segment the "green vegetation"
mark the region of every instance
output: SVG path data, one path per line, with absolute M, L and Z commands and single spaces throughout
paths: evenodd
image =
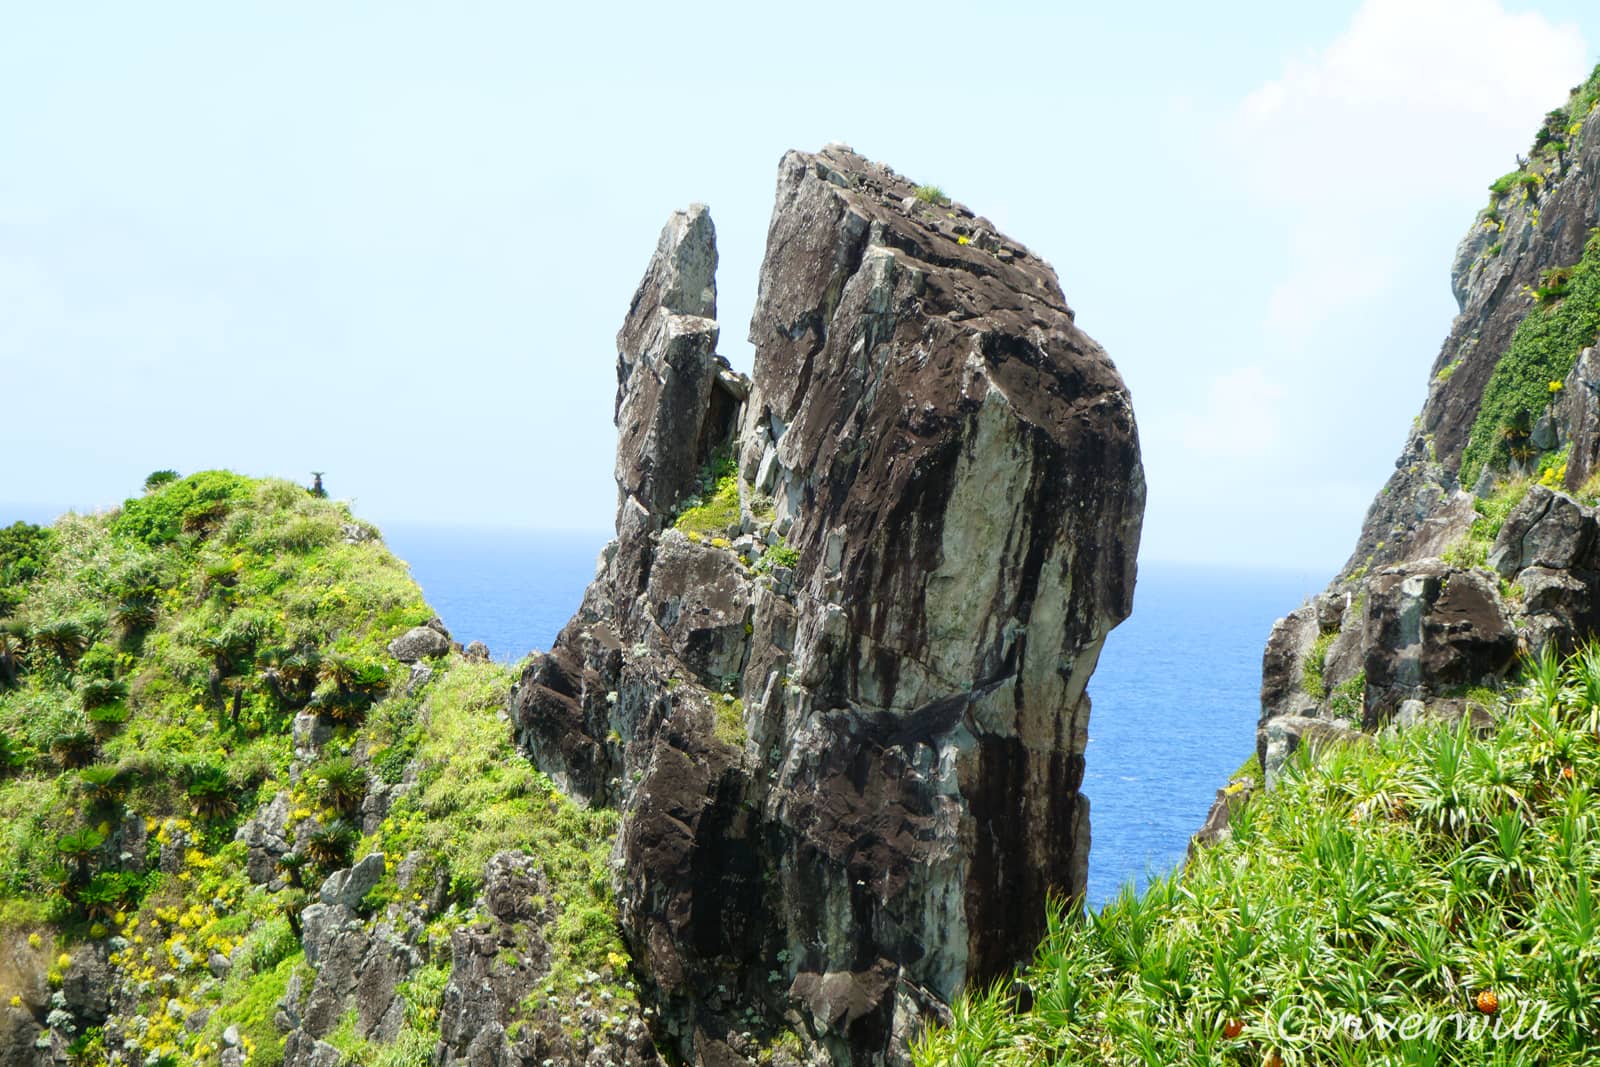
M 1347 719 L 1359 725 L 1364 717 L 1364 700 L 1366 681 L 1365 671 L 1362 670 L 1333 689 L 1329 696 L 1329 712 L 1335 718 Z
M 674 526 L 693 538 L 722 537 L 736 529 L 740 521 L 739 487 L 736 463 L 730 453 L 720 451 L 701 474 L 699 493 L 683 501 Z
M 955 1006 L 953 1026 L 925 1034 L 914 1053 L 917 1064 L 1001 1067 L 1054 1063 L 1225 1065 L 1292 1064 L 1592 1064 L 1600 1013 L 1600 796 L 1600 648 L 1589 648 L 1563 665 L 1550 658 L 1531 666 L 1524 687 L 1502 697 L 1502 727 L 1483 739 L 1466 727 L 1422 727 L 1327 751 L 1315 763 L 1304 749 L 1291 761 L 1274 792 L 1254 797 L 1234 818 L 1230 835 L 1139 896 L 1127 889 L 1097 915 L 1058 905 L 1050 911 L 1047 937 L 1020 978 L 1029 995 L 1021 1006 L 1011 978 L 969 993 Z M 1523 1040 L 1503 1036 L 1521 1020 Z
M 937 206 L 948 203 L 948 198 L 938 185 L 925 184 L 916 186 L 914 193 L 916 199 L 924 203 Z
M 1442 556 L 1445 562 L 1464 568 L 1482 568 L 1486 566 L 1487 555 L 1508 515 L 1523 499 L 1534 482 L 1528 478 L 1513 478 L 1497 484 L 1488 496 L 1475 499 L 1473 505 L 1479 516 L 1472 524 L 1464 540 L 1446 549 Z
M 1485 467 L 1508 460 L 1517 440 L 1506 436 L 1503 429 L 1523 426 L 1544 412 L 1582 350 L 1600 336 L 1600 230 L 1589 234 L 1582 259 L 1563 277 L 1560 298 L 1533 307 L 1523 319 L 1487 383 L 1468 445 L 1462 455 L 1461 483 L 1471 485 Z
M 718 740 L 734 748 L 742 748 L 748 737 L 743 718 L 743 703 L 739 698 L 730 694 L 713 694 L 715 720 L 714 734 Z
M 104 941 L 119 978 L 118 1014 L 147 1062 L 215 1063 L 223 1030 L 237 1025 L 252 1065 L 281 1063 L 283 1038 L 272 1019 L 293 975 L 309 980 L 299 938 L 299 913 L 326 872 L 382 850 L 392 867 L 367 904 L 419 907 L 430 918 L 422 967 L 406 985 L 408 1012 L 400 1042 L 356 1056 L 362 1063 L 420 1063 L 436 1042 L 452 927 L 470 920 L 487 858 L 505 848 L 535 853 L 551 882 L 556 980 L 564 989 L 591 970 L 626 991 L 627 958 L 616 927 L 606 865 L 616 815 L 577 809 L 516 753 L 499 715 L 513 679 L 509 668 L 447 657 L 421 693 L 404 693 L 405 671 L 385 651 L 390 640 L 432 616 L 406 569 L 377 539 L 347 543 L 348 509 L 291 483 L 213 471 L 182 478 L 152 475 L 145 494 L 107 516 L 66 516 L 48 530 L 19 524 L 0 530 L 0 831 L 0 939 L 50 936 L 65 948 L 53 979 L 60 983 L 77 944 Z M 285 887 L 275 893 L 248 880 L 239 826 L 281 791 L 289 795 Z M 318 760 L 291 777 L 291 723 L 300 712 L 316 712 L 333 731 Z M 362 837 L 359 811 L 374 782 L 398 783 L 410 768 L 417 780 L 373 834 Z M 396 882 L 392 864 L 414 850 L 422 859 L 405 891 Z M 81 1063 L 104 1062 L 93 1034 L 78 1035 Z M 232 962 L 222 979 L 207 964 L 214 953 Z M 203 1008 L 211 1018 L 192 1030 L 184 1021 Z M 446 887 L 443 900 L 431 898 L 436 875 Z
M 1338 636 L 1337 630 L 1320 633 L 1302 662 L 1302 688 L 1306 694 L 1319 701 L 1328 696 L 1324 678 L 1327 654 L 1333 642 Z
M 790 546 L 784 541 L 768 547 L 754 565 L 753 570 L 757 573 L 767 573 L 776 567 L 792 569 L 797 566 L 800 554 L 798 550 Z

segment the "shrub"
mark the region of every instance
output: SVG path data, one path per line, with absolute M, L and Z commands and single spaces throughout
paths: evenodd
M 151 545 L 158 545 L 173 541 L 184 531 L 197 532 L 214 523 L 248 487 L 246 480 L 228 471 L 205 471 L 161 486 L 145 497 L 125 501 L 121 513 L 111 523 L 111 532 Z
M 175 470 L 164 469 L 155 471 L 148 475 L 144 481 L 143 486 L 145 492 L 150 493 L 178 480 L 179 476 Z
M 938 185 L 925 184 L 916 186 L 914 194 L 917 200 L 935 206 L 946 204 L 949 200 Z
M 6 527 L 0 527 L 0 586 L 19 585 L 31 581 L 44 571 L 52 552 L 52 534 L 48 529 L 18 521 Z
M 333 811 L 340 815 L 349 816 L 359 809 L 367 791 L 368 773 L 346 755 L 326 760 L 308 774 L 309 780 L 314 784 Z

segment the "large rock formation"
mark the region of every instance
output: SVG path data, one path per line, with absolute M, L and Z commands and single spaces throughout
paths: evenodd
M 1387 722 L 1484 714 L 1472 691 L 1504 680 L 1522 654 L 1567 650 L 1600 626 L 1600 526 L 1591 504 L 1600 449 L 1600 362 L 1593 350 L 1600 319 L 1592 310 L 1600 282 L 1600 114 L 1592 106 L 1597 84 L 1592 78 L 1563 109 L 1550 113 L 1527 162 L 1495 184 L 1490 201 L 1457 249 L 1450 279 L 1460 310 L 1432 367 L 1430 392 L 1388 481 L 1369 508 L 1353 555 L 1325 592 L 1275 624 L 1264 657 L 1258 752 L 1265 760 L 1270 744 L 1293 746 L 1307 720 L 1336 720 L 1369 730 Z
M 512 700 L 520 743 L 570 793 L 624 812 L 616 859 L 623 924 L 660 1009 L 658 1038 L 692 1063 L 737 1064 L 767 1054 L 865 1064 L 900 1062 L 906 1038 L 969 982 L 995 977 L 1033 949 L 1049 892 L 1082 892 L 1089 833 L 1087 803 L 1079 793 L 1090 704 L 1084 690 L 1108 631 L 1130 612 L 1144 488 L 1134 421 L 1124 384 L 1102 350 L 1076 327 L 1051 268 L 991 224 L 839 146 L 784 157 L 750 334 L 757 352 L 751 381 L 716 355 L 714 231 L 702 206 L 670 219 L 618 336 L 618 531 L 580 608 L 549 654 L 530 663 Z

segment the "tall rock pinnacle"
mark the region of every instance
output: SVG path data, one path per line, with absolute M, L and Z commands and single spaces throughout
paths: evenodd
M 623 811 L 616 860 L 622 922 L 660 1010 L 660 1038 L 692 1063 L 750 1063 L 784 1030 L 815 1058 L 850 1064 L 902 1063 L 906 1040 L 968 983 L 993 978 L 1033 951 L 1051 892 L 1083 892 L 1089 833 L 1081 785 L 1090 701 L 1084 691 L 1107 633 L 1130 612 L 1145 490 L 1129 396 L 1107 355 L 1076 327 L 1051 268 L 988 222 L 840 146 L 784 156 L 751 331 L 757 359 L 748 382 L 715 354 L 715 247 L 709 215 L 699 206 L 670 219 L 619 335 L 617 534 L 581 607 L 550 653 L 529 665 L 512 701 L 521 744 L 571 793 Z

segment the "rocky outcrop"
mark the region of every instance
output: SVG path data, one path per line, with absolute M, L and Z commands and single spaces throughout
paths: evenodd
M 1033 949 L 1049 892 L 1081 892 L 1088 844 L 1088 805 L 1079 793 L 1089 708 L 1085 687 L 1107 632 L 1129 612 L 1144 488 L 1128 394 L 1109 359 L 1077 326 L 1049 266 L 962 206 L 920 198 L 912 183 L 840 146 L 784 157 L 750 334 L 757 353 L 750 381 L 716 355 L 715 244 L 709 216 L 698 206 L 670 219 L 618 336 L 618 530 L 580 609 L 548 654 L 530 661 L 512 700 L 520 744 L 569 792 L 624 813 L 616 855 L 621 918 L 660 1011 L 659 1039 L 692 1063 L 750 1063 L 778 1044 L 839 1063 L 899 1063 L 906 1039 L 966 983 L 995 977 Z
M 371 922 L 360 913 L 361 900 L 383 875 L 383 855 L 373 854 L 352 868 L 332 873 L 321 886 L 317 901 L 303 911 L 300 921 L 306 962 L 313 975 L 308 982 L 299 971 L 293 976 L 278 1015 L 279 1026 L 285 1033 L 285 1067 L 310 1067 L 328 1059 L 331 1048 L 324 1040 L 348 1012 L 354 1011 L 356 1037 L 377 1042 L 393 1041 L 404 1022 L 405 1001 L 397 992 L 399 985 L 424 961 L 419 946 L 424 934 L 421 912 L 391 914 Z
M 1275 624 L 1264 655 L 1257 751 L 1264 763 L 1294 721 L 1315 720 L 1365 728 L 1471 716 L 1475 726 L 1491 725 L 1473 690 L 1497 684 L 1514 671 L 1520 655 L 1565 651 L 1600 630 L 1600 532 L 1595 511 L 1574 497 L 1594 475 L 1600 455 L 1600 368 L 1587 327 L 1560 312 L 1574 280 L 1593 268 L 1592 232 L 1600 216 L 1600 112 L 1591 109 L 1553 133 L 1555 112 L 1524 169 L 1497 183 L 1491 207 L 1480 214 L 1458 249 L 1450 280 L 1460 311 L 1433 366 L 1431 389 L 1392 474 L 1367 513 L 1355 552 L 1325 592 Z M 1513 344 L 1529 315 L 1539 325 Z
M 637 1011 L 612 1002 L 610 994 L 598 988 L 565 1003 L 540 995 L 551 971 L 552 952 L 544 934 L 555 918 L 550 887 L 535 857 L 516 852 L 495 855 L 486 867 L 483 899 L 484 921 L 454 929 L 451 936 L 451 977 L 444 993 L 440 1022 L 441 1042 L 434 1061 L 439 1066 L 516 1067 L 526 1064 L 612 1064 L 618 1067 L 639 1067 L 661 1063 L 646 1026 Z

